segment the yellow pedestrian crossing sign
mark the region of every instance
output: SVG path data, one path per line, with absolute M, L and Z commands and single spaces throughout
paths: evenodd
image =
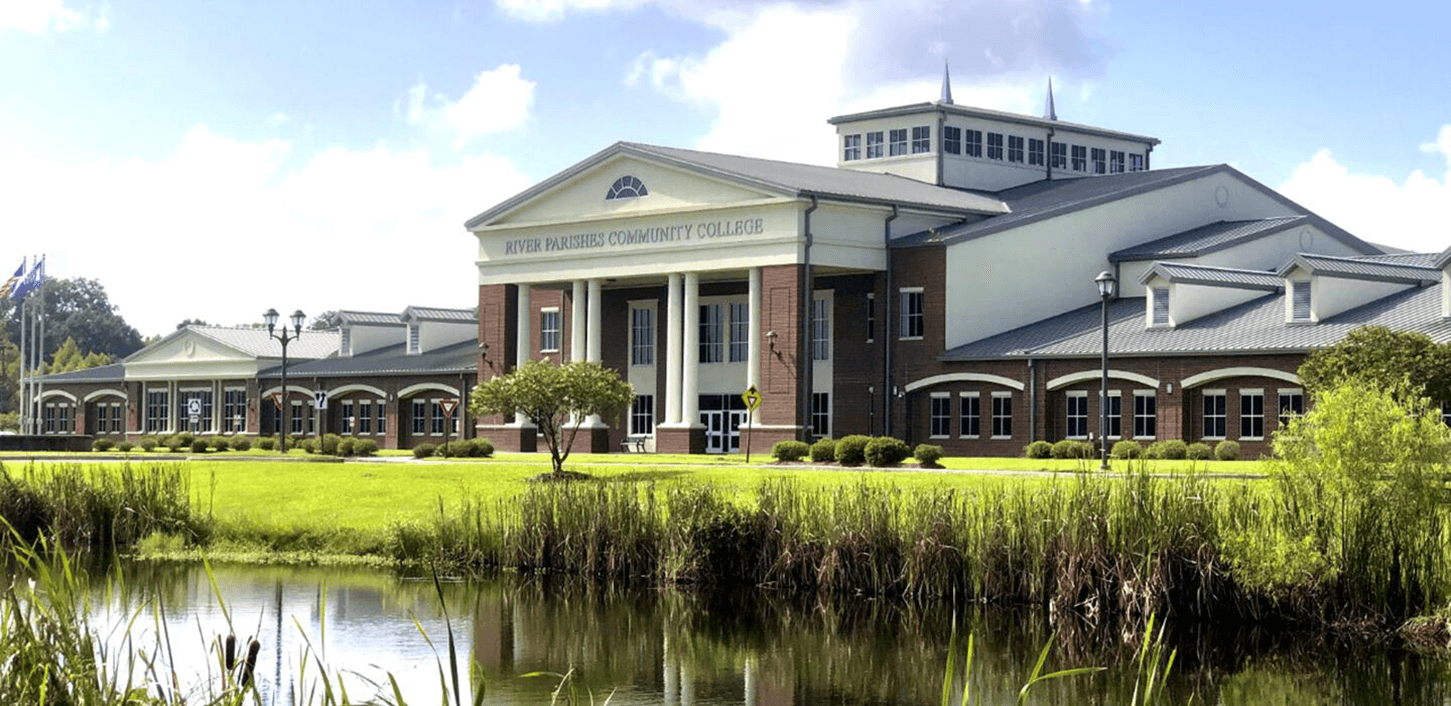
M 755 385 L 752 385 L 743 393 L 742 398 L 746 405 L 748 410 L 753 411 L 758 408 L 761 401 L 761 395 Z

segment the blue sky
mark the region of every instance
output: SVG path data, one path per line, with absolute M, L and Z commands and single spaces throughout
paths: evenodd
M 832 114 L 936 98 L 944 59 L 951 62 L 957 103 L 1039 114 L 1048 75 L 1053 75 L 1059 118 L 1160 137 L 1154 167 L 1227 162 L 1366 239 L 1410 249 L 1441 250 L 1451 243 L 1451 86 L 1443 77 L 1451 9 L 1446 3 L 1253 2 L 1177 3 L 1143 0 L 805 0 L 791 4 L 769 0 L 478 0 L 471 2 L 214 2 L 210 0 L 0 0 L 0 260 L 46 251 L 52 275 L 96 277 L 142 334 L 166 333 L 185 317 L 225 324 L 252 323 L 267 307 L 313 313 L 340 308 L 399 311 L 407 305 L 470 306 L 474 298 L 474 245 L 463 220 L 619 139 L 820 163 L 835 160 Z

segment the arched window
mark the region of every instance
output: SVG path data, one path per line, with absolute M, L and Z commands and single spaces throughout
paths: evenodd
M 649 193 L 644 183 L 632 175 L 625 175 L 616 180 L 611 186 L 605 198 L 607 200 L 642 197 Z

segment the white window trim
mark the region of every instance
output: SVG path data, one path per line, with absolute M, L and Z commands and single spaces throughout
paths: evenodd
M 1107 438 L 1112 439 L 1121 439 L 1125 438 L 1123 434 L 1124 430 L 1124 407 L 1122 399 L 1123 395 L 1121 390 L 1109 390 L 1107 396 L 1111 398 L 1115 397 L 1120 398 L 1118 419 L 1119 419 L 1119 435 L 1108 434 Z
M 1067 391 L 1065 395 L 1066 399 L 1081 398 L 1085 400 L 1085 410 L 1084 414 L 1085 424 L 1085 434 L 1081 435 L 1071 435 L 1067 433 L 1067 422 L 1069 417 L 1074 415 L 1069 414 L 1065 406 L 1065 424 L 1064 431 L 1066 439 L 1087 439 L 1091 420 L 1087 408 L 1087 402 L 1088 392 L 1085 390 L 1076 390 L 1074 391 Z
M 998 392 L 996 391 L 991 394 L 992 399 L 1003 398 L 1011 399 L 1014 395 L 1010 392 Z M 1007 435 L 991 435 L 990 439 L 1012 439 L 1012 434 Z M 990 408 L 990 413 L 989 420 L 990 424 L 997 415 L 995 409 Z M 1007 417 L 1011 423 L 1012 414 Z
M 1240 440 L 1262 441 L 1266 438 L 1263 432 L 1266 427 L 1266 420 L 1268 416 L 1265 412 L 1264 408 L 1266 399 L 1265 390 L 1262 388 L 1244 388 L 1239 390 L 1239 394 L 1241 398 L 1240 416 L 1241 420 L 1246 416 L 1243 407 L 1243 397 L 1250 395 L 1257 395 L 1261 397 L 1261 412 L 1259 415 L 1262 434 L 1259 436 L 1240 436 Z M 1278 398 L 1276 398 L 1276 405 L 1278 405 Z
M 1225 413 L 1223 417 L 1225 421 L 1225 435 L 1217 436 L 1203 436 L 1202 439 L 1209 440 L 1222 440 L 1226 439 L 1229 431 L 1228 422 L 1228 404 L 1227 389 L 1205 389 L 1201 391 L 1201 413 L 1202 411 L 1202 402 L 1203 398 L 1217 395 L 1225 397 Z M 1210 416 L 1206 414 L 1201 414 L 1201 432 L 1203 418 Z
M 869 303 L 867 306 L 871 316 L 867 317 L 871 324 L 868 328 L 868 335 L 866 338 L 866 343 L 873 343 L 875 339 L 874 335 L 878 319 L 875 304 L 875 292 L 868 292 L 866 298 Z
M 951 398 L 951 394 L 948 392 L 934 392 L 930 394 L 929 405 L 929 439 L 951 439 L 951 434 L 952 413 Z M 934 415 L 931 407 L 933 400 L 944 399 L 948 400 L 948 412 L 946 415 L 948 434 L 931 434 L 931 427 L 936 415 Z
M 960 392 L 958 420 L 959 428 L 959 438 L 968 439 L 981 439 L 982 416 L 981 401 L 980 403 L 981 396 L 979 392 Z M 962 400 L 969 398 L 978 400 L 978 412 L 977 416 L 979 433 L 972 435 L 962 434 L 961 419 L 962 421 L 962 410 L 965 408 Z
M 923 340 L 924 336 L 920 335 L 916 336 L 910 336 L 902 335 L 902 328 L 901 323 L 906 314 L 904 307 L 901 306 L 904 295 L 916 293 L 923 295 L 923 308 L 922 315 L 924 335 L 925 333 L 925 287 L 915 286 L 913 287 L 899 287 L 898 290 L 899 309 L 898 314 L 898 324 L 899 332 L 898 340 L 903 341 L 914 341 Z
M 1133 412 L 1134 434 L 1131 438 L 1138 439 L 1157 439 L 1158 417 L 1157 400 L 1155 399 L 1155 412 L 1153 416 L 1155 423 L 1155 435 L 1151 436 L 1138 436 L 1136 429 L 1138 416 L 1137 411 L 1137 398 L 1144 397 L 1152 398 L 1157 398 L 1157 390 L 1152 390 L 1137 389 L 1132 391 L 1135 399 L 1135 404 Z
M 556 326 L 554 330 L 555 346 L 551 348 L 544 348 L 541 340 L 541 346 L 540 353 L 556 353 L 560 352 L 562 346 L 563 332 L 563 322 L 559 307 L 545 307 L 540 309 L 540 332 L 541 339 L 544 335 L 546 330 L 544 324 L 545 315 L 553 313 L 556 317 Z

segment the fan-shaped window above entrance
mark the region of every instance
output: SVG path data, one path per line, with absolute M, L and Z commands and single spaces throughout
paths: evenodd
M 605 198 L 607 200 L 643 197 L 649 193 L 644 183 L 633 175 L 627 175 L 619 178 L 612 184 Z

